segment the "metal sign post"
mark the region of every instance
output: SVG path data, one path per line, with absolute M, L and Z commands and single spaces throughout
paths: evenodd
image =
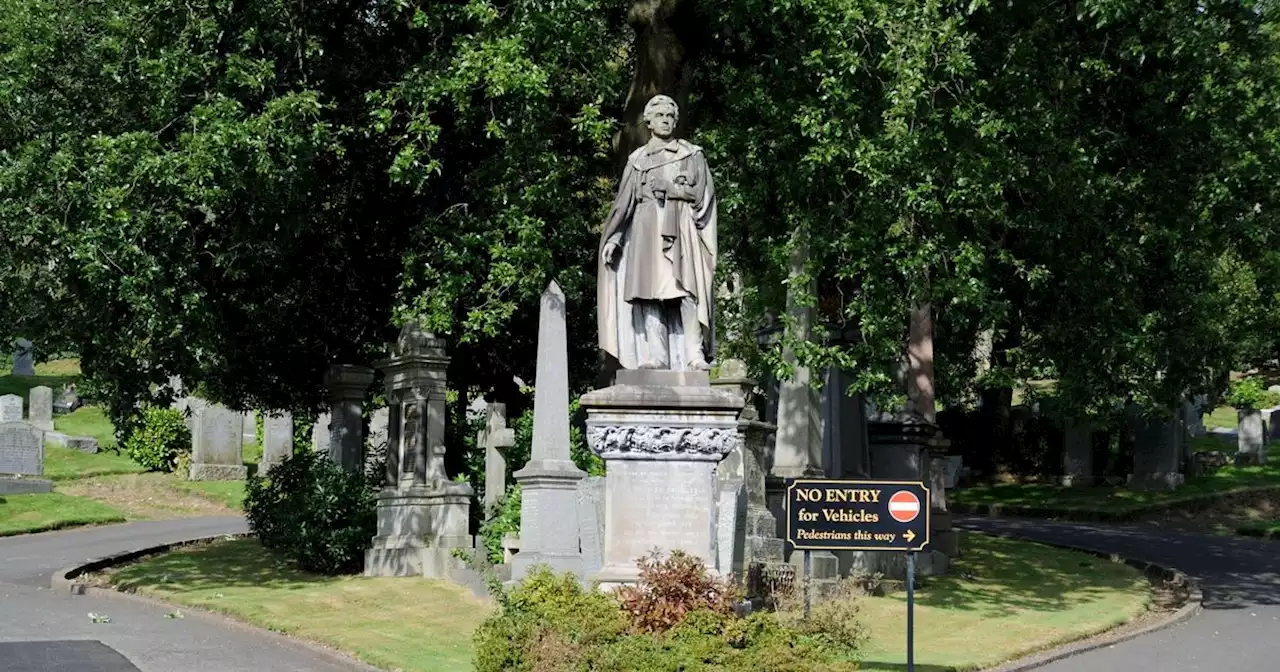
M 915 554 L 929 545 L 930 523 L 929 489 L 922 482 L 828 479 L 795 479 L 788 482 L 786 493 L 787 527 L 786 540 L 793 550 L 803 551 L 804 615 L 809 618 L 811 610 L 811 550 L 901 551 L 907 553 L 907 672 L 914 672 L 914 602 Z

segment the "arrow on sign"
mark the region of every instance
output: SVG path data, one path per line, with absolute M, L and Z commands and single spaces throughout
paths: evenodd
M 911 543 L 917 535 L 911 530 L 907 530 L 902 537 L 909 543 Z

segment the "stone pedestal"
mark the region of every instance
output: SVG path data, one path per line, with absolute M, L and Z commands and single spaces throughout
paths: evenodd
M 378 531 L 365 558 L 365 576 L 420 576 L 449 579 L 462 575 L 462 562 L 452 556 L 455 549 L 473 550 L 475 541 L 469 533 L 471 500 L 475 493 L 469 484 L 450 482 L 444 468 L 445 402 L 446 372 L 449 362 L 442 341 L 411 322 L 402 329 L 394 357 L 376 363 L 383 373 L 388 409 L 388 451 L 385 487 L 377 497 Z
M 704 372 L 619 371 L 617 385 L 583 395 L 580 405 L 587 411 L 587 439 L 590 447 L 606 461 L 604 566 L 597 577 L 604 589 L 635 583 L 640 575 L 635 562 L 655 549 L 665 553 L 678 549 L 701 559 L 708 568 L 717 571 L 717 496 L 716 465 L 739 443 L 738 416 L 744 402 L 733 394 L 711 387 Z
M 467 484 L 448 484 L 436 488 L 419 485 L 384 489 L 377 495 L 378 529 L 371 548 L 366 553 L 365 576 L 425 576 L 429 578 L 446 578 L 457 559 L 452 558 L 453 548 L 470 548 L 474 545 L 468 532 L 471 489 Z
M 328 369 L 325 379 L 331 411 L 329 450 L 330 459 L 345 470 L 356 472 L 363 470 L 363 426 L 362 409 L 365 396 L 374 378 L 374 369 L 365 366 L 349 365 L 333 365 Z

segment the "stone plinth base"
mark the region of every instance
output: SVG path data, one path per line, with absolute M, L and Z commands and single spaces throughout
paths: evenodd
M 226 481 L 245 480 L 248 475 L 247 468 L 243 465 L 197 464 L 191 464 L 188 479 L 192 481 Z
M 677 549 L 699 558 L 710 570 L 719 571 L 716 527 L 719 488 L 714 467 L 741 441 L 737 426 L 742 400 L 728 392 L 705 385 L 636 385 L 620 384 L 583 395 L 580 405 L 587 410 L 587 439 L 590 447 L 606 461 L 608 477 L 605 482 L 605 538 L 602 569 L 596 578 L 605 590 L 638 581 L 637 560 L 657 550 L 665 554 Z M 664 380 L 654 372 L 646 372 L 636 380 Z M 673 376 L 676 383 L 698 378 Z M 619 379 L 633 380 L 630 374 Z
M 377 495 L 377 533 L 370 548 L 366 553 L 364 575 L 369 576 L 425 576 L 429 578 L 447 578 L 451 570 L 452 553 L 455 548 L 472 549 L 475 543 L 468 533 L 471 490 L 470 485 L 449 483 L 435 488 L 420 484 L 385 489 Z
M 530 462 L 513 476 L 521 485 L 522 520 L 520 534 L 522 549 L 513 559 L 512 576 L 515 581 L 522 580 L 535 565 L 545 564 L 555 573 L 569 572 L 582 575 L 582 555 L 579 551 L 578 506 L 578 483 L 587 475 L 570 461 L 540 460 Z
M 54 487 L 53 481 L 37 478 L 18 478 L 0 477 L 0 495 L 40 494 L 53 492 Z

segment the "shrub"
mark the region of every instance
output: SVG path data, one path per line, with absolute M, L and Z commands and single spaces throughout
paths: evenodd
M 488 560 L 493 564 L 501 564 L 504 556 L 502 541 L 505 536 L 518 533 L 520 529 L 522 500 L 520 486 L 516 485 L 508 488 L 493 515 L 481 525 L 480 533 Z
M 125 452 L 138 464 L 152 471 L 172 472 L 178 465 L 180 455 L 189 454 L 191 450 L 191 435 L 181 411 L 164 407 L 148 407 L 143 410 L 140 420 L 132 426 L 132 430 L 124 443 Z
M 1231 384 L 1228 395 L 1225 400 L 1227 404 L 1237 409 L 1246 410 L 1258 410 L 1273 407 L 1280 403 L 1280 394 L 1268 391 L 1264 386 L 1262 379 L 1255 377 L 1247 377 L 1236 381 Z
M 734 602 L 739 598 L 737 590 L 730 580 L 711 575 L 698 558 L 676 550 L 665 560 L 656 552 L 638 560 L 640 579 L 638 585 L 622 587 L 617 592 L 622 607 L 629 614 L 634 629 L 643 632 L 664 632 L 679 624 L 689 612 L 705 610 L 726 615 L 732 612 Z
M 792 594 L 780 600 L 778 618 L 782 624 L 808 636 L 824 640 L 834 647 L 844 649 L 856 649 L 865 643 L 868 633 L 857 619 L 861 598 L 866 595 L 866 586 L 870 583 L 878 582 L 880 578 L 851 577 L 840 579 L 833 591 L 821 602 L 812 603 L 809 618 L 804 617 L 802 595 L 793 589 Z
M 362 570 L 364 554 L 376 532 L 376 504 L 362 474 L 347 472 L 312 451 L 300 451 L 270 469 L 269 478 L 256 475 L 250 477 L 246 488 L 245 507 L 250 528 L 265 547 L 281 552 L 300 569 L 323 574 L 353 573 Z

